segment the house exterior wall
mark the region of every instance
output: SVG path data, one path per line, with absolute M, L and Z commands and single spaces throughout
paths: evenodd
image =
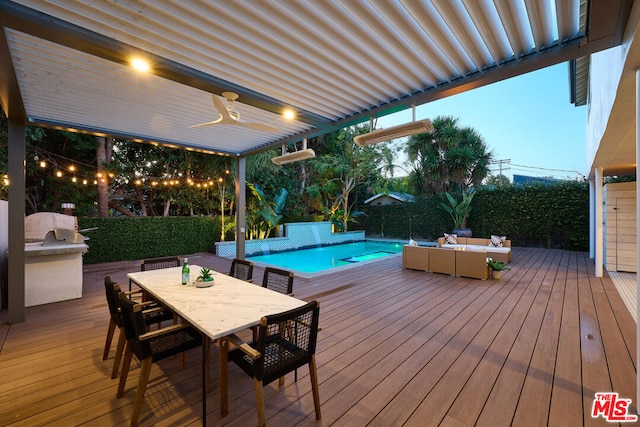
M 591 55 L 590 64 L 589 86 L 586 139 L 587 153 L 586 158 L 588 171 L 593 168 L 596 154 L 609 123 L 620 82 L 628 48 L 623 45 L 596 53 Z

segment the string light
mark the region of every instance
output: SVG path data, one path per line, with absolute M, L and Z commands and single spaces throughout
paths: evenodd
M 93 165 L 87 165 L 77 161 L 58 156 L 66 160 L 67 165 L 62 168 L 53 160 L 43 160 L 36 155 L 33 160 L 39 167 L 45 169 L 51 166 L 55 177 L 60 178 L 65 178 L 65 170 L 71 172 L 68 174 L 70 182 L 75 183 L 81 183 L 84 185 L 103 183 L 108 184 L 109 179 L 115 179 L 116 175 L 111 172 L 97 172 L 93 174 L 94 178 L 88 177 L 83 173 L 77 165 L 79 163 L 87 167 L 95 169 Z M 146 183 L 152 187 L 162 186 L 164 188 L 177 187 L 182 184 L 181 179 L 149 178 L 138 178 L 131 181 L 137 186 L 142 186 Z M 184 182 L 189 186 L 207 190 L 211 187 L 213 187 L 215 182 L 222 183 L 224 180 L 224 176 L 216 179 L 206 178 L 196 179 L 189 177 Z M 229 170 L 227 169 L 221 173 L 229 174 Z M 178 177 L 182 177 L 183 173 L 177 173 Z M 46 152 L 53 157 L 58 155 Z M 8 185 L 8 179 L 5 178 L 5 185 Z M 123 177 L 124 181 L 128 181 L 126 177 Z M 135 175 L 141 175 L 137 171 Z

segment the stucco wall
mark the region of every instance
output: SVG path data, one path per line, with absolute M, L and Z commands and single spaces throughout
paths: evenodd
M 640 51 L 638 25 L 640 21 L 640 2 L 636 2 L 633 8 L 620 46 L 608 49 L 591 55 L 590 60 L 589 83 L 589 92 L 587 102 L 586 156 L 587 168 L 593 173 L 594 166 L 613 167 L 619 167 L 621 160 L 615 157 L 616 152 L 628 151 L 627 144 L 633 143 L 635 130 L 633 128 L 635 104 L 635 75 L 636 59 Z
M 627 50 L 624 45 L 596 53 L 591 56 L 590 67 L 589 97 L 588 101 L 586 143 L 587 147 L 587 168 L 591 169 L 598 147 L 606 129 L 612 110 L 623 69 Z

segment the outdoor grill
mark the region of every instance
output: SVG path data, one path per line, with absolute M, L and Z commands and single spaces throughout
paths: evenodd
M 85 237 L 77 231 L 77 217 L 49 212 L 43 212 L 30 215 L 25 218 L 25 306 L 32 306 L 82 297 L 82 255 L 87 252 L 88 247 L 85 243 Z

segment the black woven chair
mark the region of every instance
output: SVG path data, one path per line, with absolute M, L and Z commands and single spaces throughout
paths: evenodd
M 229 275 L 230 276 L 252 283 L 253 281 L 252 274 L 253 276 L 253 263 L 249 261 L 238 259 L 233 259 L 232 262 Z
M 152 363 L 184 352 L 202 345 L 202 336 L 197 330 L 185 324 L 176 324 L 147 333 L 147 325 L 143 309 L 150 302 L 136 303 L 128 298 L 123 292 L 119 297 L 124 328 L 127 340 L 127 347 L 124 354 L 123 366 L 116 397 L 120 398 L 123 394 L 133 354 L 141 361 L 141 368 L 139 376 L 133 413 L 130 425 L 136 426 L 139 418 L 151 368 Z
M 158 269 L 175 267 L 179 267 L 181 264 L 180 258 L 177 256 L 172 257 L 168 257 L 147 259 L 141 261 L 140 267 L 141 271 L 146 271 Z
M 179 256 L 166 257 L 145 259 L 141 261 L 140 266 L 140 271 L 147 271 L 166 268 L 177 267 L 181 266 L 181 262 Z M 132 288 L 132 282 L 133 281 L 129 280 L 129 292 Z
M 258 329 L 258 340 L 250 345 L 243 342 L 235 335 L 229 338 L 237 347 L 228 353 L 228 359 L 236 364 L 254 380 L 259 426 L 266 426 L 263 390 L 263 386 L 277 379 L 281 379 L 280 384 L 283 384 L 284 375 L 306 364 L 309 366 L 316 418 L 320 419 L 321 415 L 315 355 L 319 318 L 319 305 L 315 300 L 301 307 L 279 314 L 263 317 Z
M 104 281 L 105 291 L 110 315 L 110 319 L 102 359 L 107 360 L 116 327 L 119 329 L 119 336 L 113 365 L 111 378 L 116 378 L 117 376 L 126 338 L 125 331 L 124 333 L 119 298 L 119 294 L 122 293 L 120 286 L 111 280 L 109 276 L 105 276 Z M 163 307 L 157 304 L 148 304 L 147 308 L 144 312 L 148 324 L 159 323 L 164 321 L 173 319 L 173 312 Z M 141 292 L 138 291 L 125 293 L 128 295 L 136 294 Z
M 293 284 L 294 276 L 293 272 L 288 271 L 271 267 L 266 267 L 264 272 L 262 286 L 263 287 L 285 294 L 293 296 Z
M 293 284 L 294 276 L 293 272 L 288 271 L 271 267 L 266 267 L 263 276 L 262 287 L 281 293 L 293 296 Z M 257 341 L 257 327 L 252 327 L 253 335 L 253 340 Z M 297 372 L 296 374 L 296 380 L 297 378 Z

